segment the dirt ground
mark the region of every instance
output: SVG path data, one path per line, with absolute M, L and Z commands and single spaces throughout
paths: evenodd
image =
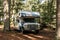
M 22 34 L 21 32 L 13 30 L 11 31 L 3 32 L 5 31 L 0 31 L 0 40 L 55 40 L 55 31 L 50 31 L 47 29 L 43 30 L 39 30 L 41 31 L 37 34 L 34 34 L 34 32 L 25 32 L 25 34 Z M 0 25 L 0 27 L 1 27 L 1 26 Z

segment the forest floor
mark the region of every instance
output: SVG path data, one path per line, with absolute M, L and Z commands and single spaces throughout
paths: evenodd
M 11 31 L 5 31 L 7 32 L 0 31 L 0 40 L 55 40 L 55 31 L 50 30 L 46 29 L 44 30 L 39 30 L 41 31 L 37 34 L 36 34 L 33 32 L 25 32 L 25 34 L 22 34 L 21 32 L 13 30 Z M 1 27 L 1 26 L 0 25 L 0 27 Z

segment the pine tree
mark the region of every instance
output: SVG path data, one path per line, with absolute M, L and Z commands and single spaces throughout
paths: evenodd
M 57 22 L 57 40 L 60 40 L 60 0 L 57 0 L 57 19 L 58 17 Z
M 4 14 L 4 31 L 9 30 L 10 30 L 10 0 L 4 0 L 3 4 L 4 8 L 3 10 Z

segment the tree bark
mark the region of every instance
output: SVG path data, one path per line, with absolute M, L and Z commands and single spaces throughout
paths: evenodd
M 3 4 L 4 8 L 3 10 L 4 14 L 4 31 L 9 30 L 10 30 L 10 4 L 9 0 L 4 0 Z
M 57 0 L 57 40 L 60 40 L 60 0 Z

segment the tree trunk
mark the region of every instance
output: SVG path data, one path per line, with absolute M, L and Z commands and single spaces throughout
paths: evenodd
M 58 17 L 57 22 L 57 40 L 60 40 L 60 0 L 57 0 L 57 19 Z
M 4 8 L 3 10 L 4 14 L 4 31 L 9 30 L 10 30 L 10 7 L 9 0 L 4 0 L 3 4 Z

